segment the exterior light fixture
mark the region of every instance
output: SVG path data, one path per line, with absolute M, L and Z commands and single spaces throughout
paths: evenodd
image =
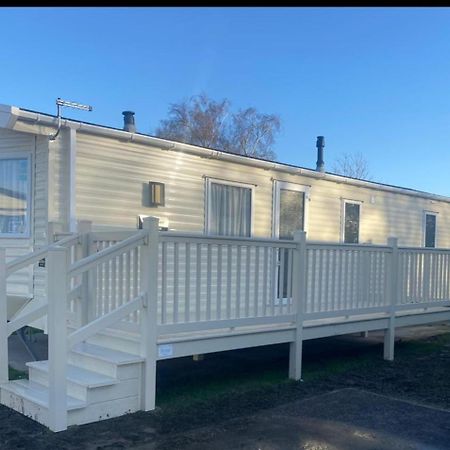
M 152 207 L 165 206 L 165 184 L 163 183 L 149 181 L 150 199 L 149 206 Z

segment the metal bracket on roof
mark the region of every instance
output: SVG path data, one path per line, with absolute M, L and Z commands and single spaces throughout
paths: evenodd
M 55 141 L 60 132 L 62 123 L 61 116 L 61 108 L 64 107 L 68 107 L 87 111 L 91 111 L 93 110 L 92 106 L 81 104 L 75 102 L 63 100 L 61 98 L 57 98 L 56 103 L 57 109 L 57 113 L 58 125 L 56 133 L 54 135 L 50 135 L 49 138 L 50 141 Z

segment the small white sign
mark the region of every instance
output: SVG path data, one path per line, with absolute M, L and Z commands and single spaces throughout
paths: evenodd
M 167 344 L 163 345 L 159 345 L 158 347 L 158 351 L 159 357 L 165 358 L 163 357 L 169 357 L 173 355 L 173 346 L 170 344 Z

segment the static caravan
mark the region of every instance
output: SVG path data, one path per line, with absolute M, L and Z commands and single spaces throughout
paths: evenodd
M 231 236 L 289 238 L 296 229 L 306 230 L 308 240 L 339 243 L 384 244 L 389 236 L 398 237 L 399 245 L 450 248 L 450 198 L 429 193 L 350 178 L 276 162 L 262 160 L 165 140 L 134 132 L 64 119 L 56 141 L 48 139 L 56 133 L 57 117 L 9 106 L 0 106 L 0 246 L 6 248 L 7 258 L 13 258 L 48 244 L 53 238 L 49 233 L 49 222 L 59 231 L 75 232 L 78 221 L 91 221 L 95 230 L 131 229 L 137 227 L 143 216 L 158 216 L 162 227 L 169 230 Z M 37 274 L 23 271 L 10 280 L 10 294 L 30 298 L 42 289 L 42 281 Z M 153 197 L 162 194 L 162 203 L 157 203 Z
M 0 317 L 5 318 L 0 324 L 0 402 L 15 409 L 25 401 L 23 412 L 58 432 L 69 425 L 91 422 L 133 411 L 154 409 L 156 360 L 280 342 L 290 342 L 289 375 L 298 380 L 301 372 L 301 344 L 304 339 L 378 329 L 385 330 L 385 357 L 392 360 L 395 327 L 450 319 L 450 198 L 416 190 L 345 177 L 323 171 L 320 158 L 316 170 L 161 139 L 136 132 L 126 111 L 124 129 L 95 125 L 4 105 L 0 106 Z M 7 381 L 7 335 L 29 323 L 49 333 L 49 362 L 30 362 L 30 378 L 34 385 Z M 98 393 L 86 379 L 94 372 L 92 380 L 101 380 Z M 83 368 L 83 380 L 75 368 Z

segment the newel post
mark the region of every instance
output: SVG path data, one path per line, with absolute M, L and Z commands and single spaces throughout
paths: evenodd
M 81 310 L 80 314 L 81 318 L 81 326 L 88 324 L 91 319 L 89 311 L 93 308 L 89 306 L 93 301 L 90 294 L 91 291 L 90 286 L 92 275 L 91 276 L 92 271 L 85 271 L 81 276 L 82 278 L 81 283 Z M 77 231 L 80 236 L 79 238 L 80 246 L 80 257 L 83 258 L 89 256 L 90 250 L 90 235 L 92 228 L 92 221 L 80 220 L 77 225 Z
M 292 300 L 296 313 L 296 317 L 295 340 L 290 343 L 289 358 L 289 379 L 300 380 L 302 371 L 302 352 L 303 330 L 303 319 L 306 300 L 306 232 L 297 230 L 294 234 L 294 241 L 296 245 L 293 256 L 293 273 Z
M 399 264 L 398 245 L 398 239 L 394 237 L 388 237 L 388 246 L 392 248 L 390 272 L 390 282 L 388 286 L 389 312 L 389 318 L 388 327 L 385 331 L 384 340 L 384 359 L 392 361 L 394 358 L 395 326 L 395 306 L 397 302 L 398 290 L 398 276 L 399 272 L 398 268 Z
M 158 270 L 159 238 L 159 219 L 154 217 L 146 217 L 143 222 L 143 229 L 148 231 L 147 242 L 141 247 L 140 270 L 140 279 L 141 293 L 146 293 L 144 300 L 144 305 L 141 311 L 141 354 L 144 358 L 142 378 L 141 397 L 141 408 L 146 411 L 155 409 L 156 389 L 157 336 L 157 292 Z
M 67 429 L 67 404 L 66 381 L 67 357 L 67 257 L 67 251 L 64 247 L 58 246 L 53 246 L 48 253 L 48 351 L 49 371 L 48 375 L 49 379 L 49 413 L 48 426 L 53 431 L 61 431 Z
M 0 383 L 7 383 L 9 379 L 8 364 L 9 362 L 8 351 L 7 315 L 7 294 L 6 271 L 6 252 L 4 248 L 0 248 Z

